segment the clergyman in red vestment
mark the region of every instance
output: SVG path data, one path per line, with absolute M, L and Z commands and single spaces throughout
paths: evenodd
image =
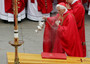
M 85 14 L 85 11 L 83 6 L 81 2 L 77 0 L 67 0 L 67 2 L 71 5 L 71 9 L 67 6 L 68 9 L 74 14 L 76 21 L 79 33 L 82 44 L 83 52 L 85 58 L 86 55 L 86 50 L 85 37 L 85 22 L 84 24 L 85 16 L 84 18 Z
M 43 52 L 47 52 L 60 53 L 65 53 L 65 51 L 68 56 L 83 57 L 83 53 L 81 40 L 79 34 L 78 29 L 76 23 L 76 21 L 73 14 L 67 10 L 66 5 L 65 3 L 59 3 L 56 7 L 58 11 L 58 14 L 54 17 L 50 17 L 46 18 L 48 17 L 44 17 L 42 18 L 46 20 L 46 21 L 44 33 L 43 44 Z

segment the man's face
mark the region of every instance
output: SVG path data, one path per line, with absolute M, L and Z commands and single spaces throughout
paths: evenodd
M 65 10 L 64 9 L 60 9 L 60 7 L 57 7 L 57 11 L 61 16 L 63 14 Z

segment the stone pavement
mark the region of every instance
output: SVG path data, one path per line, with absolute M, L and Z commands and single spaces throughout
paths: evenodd
M 23 45 L 19 47 L 19 52 L 23 53 L 27 53 L 40 54 L 43 50 L 42 51 L 43 41 L 43 32 L 44 30 L 41 31 L 37 33 L 35 33 L 35 29 L 38 27 L 36 27 L 38 24 L 38 22 L 33 22 L 26 19 L 24 20 L 20 23 L 19 24 L 19 40 L 23 40 L 24 42 L 24 44 Z M 14 33 L 13 32 L 14 28 L 13 30 L 14 26 L 13 28 L 13 23 L 4 23 L 1 19 L 0 21 L 0 64 L 7 64 L 7 58 L 6 53 L 9 52 L 14 52 L 14 47 L 13 47 L 9 44 L 8 43 L 9 41 L 13 41 L 14 39 L 13 35 Z M 85 18 L 85 23 L 86 33 L 86 37 L 87 51 L 87 57 L 90 57 L 90 46 L 89 48 L 90 44 L 89 41 L 90 43 L 90 15 L 89 17 L 86 13 Z

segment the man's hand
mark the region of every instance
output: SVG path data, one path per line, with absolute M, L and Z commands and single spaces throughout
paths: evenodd
M 42 19 L 47 20 L 47 17 L 45 16 L 43 16 Z
M 69 4 L 66 4 L 66 8 L 68 9 L 72 9 L 71 8 Z
M 55 23 L 58 27 L 60 23 L 60 21 L 57 21 Z

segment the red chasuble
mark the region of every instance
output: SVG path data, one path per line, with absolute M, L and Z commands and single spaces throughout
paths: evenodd
M 58 3 L 62 2 L 66 2 L 66 0 L 57 0 Z
M 12 1 L 13 0 L 5 0 L 5 12 L 8 13 L 13 13 L 13 5 L 11 4 L 13 4 Z M 19 14 L 25 7 L 25 1 L 24 0 L 20 0 L 19 2 L 18 0 L 18 8 L 19 6 L 18 10 Z
M 45 25 L 44 35 L 43 40 L 43 52 L 52 52 L 53 47 L 55 39 L 57 27 L 53 24 L 55 24 L 55 22 L 59 16 L 59 14 L 58 14 L 54 17 L 48 17 L 46 22 Z M 49 24 L 48 22 L 49 20 Z
M 52 4 L 52 0 L 37 0 L 38 6 L 38 11 L 42 12 L 43 14 L 48 13 L 50 13 L 52 10 L 53 9 Z
M 87 0 L 82 0 L 82 2 L 83 4 L 87 2 Z
M 35 3 L 35 1 L 33 0 L 30 1 L 33 3 Z
M 71 4 L 72 10 L 70 11 L 74 14 L 76 21 L 79 33 L 81 39 L 83 50 L 84 56 L 86 56 L 86 45 L 82 43 L 85 42 L 85 22 L 84 24 L 85 16 L 84 18 L 85 14 L 85 11 L 83 5 L 79 2 L 81 1 L 78 1 L 76 2 L 72 5 Z
M 26 4 L 28 1 L 28 0 L 24 0 Z
M 90 0 L 87 1 L 90 3 Z
M 25 2 L 25 7 L 27 7 L 27 4 L 28 0 L 24 0 Z
M 81 0 L 77 0 L 81 2 L 83 1 Z
M 43 44 L 44 48 L 43 47 L 44 52 L 48 52 L 52 51 L 54 53 L 62 53 L 66 52 L 68 56 L 83 57 L 82 45 L 79 35 L 76 23 L 74 16 L 70 13 L 68 12 L 64 14 L 63 17 L 65 17 L 66 15 L 66 17 L 62 23 L 62 25 L 59 25 L 57 29 L 56 27 L 56 32 L 55 36 L 49 32 L 54 32 L 52 31 L 51 31 L 50 24 L 53 26 L 56 20 L 54 21 L 53 22 L 51 21 L 55 19 L 54 18 L 58 19 L 56 18 L 58 17 L 59 18 L 58 14 L 56 17 L 52 18 L 54 19 L 50 18 L 47 18 L 47 23 L 45 27 L 44 36 L 44 40 Z M 54 37 L 54 39 L 50 38 L 53 37 Z M 52 45 L 53 43 L 55 45 Z M 59 20 L 61 20 L 60 18 Z M 51 42 L 52 41 L 54 42 Z M 52 49 L 51 47 L 52 46 Z

